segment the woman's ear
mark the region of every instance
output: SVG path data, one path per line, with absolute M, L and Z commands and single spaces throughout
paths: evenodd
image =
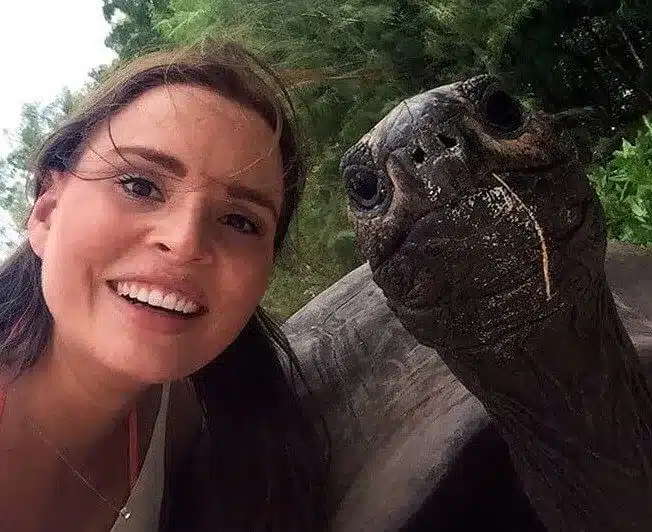
M 30 244 L 35 254 L 41 258 L 49 235 L 52 218 L 59 201 L 64 182 L 68 176 L 62 172 L 51 170 L 44 177 L 40 194 L 36 199 L 34 205 L 27 222 L 27 231 Z

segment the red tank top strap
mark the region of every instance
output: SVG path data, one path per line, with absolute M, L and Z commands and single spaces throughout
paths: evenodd
M 4 388 L 0 388 L 0 418 L 1 420 L 3 414 L 6 400 L 7 394 L 6 390 Z

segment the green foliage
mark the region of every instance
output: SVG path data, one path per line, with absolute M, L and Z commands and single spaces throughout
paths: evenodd
M 21 121 L 9 143 L 14 147 L 4 159 L 0 158 L 0 206 L 9 213 L 16 228 L 22 226 L 30 207 L 30 199 L 27 193 L 27 183 L 31 160 L 45 138 L 55 125 L 71 111 L 78 97 L 67 89 L 63 89 L 57 98 L 48 104 L 28 103 L 23 106 L 21 114 Z
M 652 244 L 652 125 L 648 119 L 644 118 L 645 127 L 638 134 L 633 144 L 625 139 L 622 140 L 622 148 L 614 153 L 613 157 L 607 164 L 595 167 L 590 177 L 605 208 L 609 237 L 638 244 Z
M 106 21 L 110 23 L 112 29 L 110 34 L 105 41 L 107 47 L 114 50 L 121 59 L 129 59 L 146 50 L 158 49 L 164 44 L 164 40 L 154 26 L 157 18 L 166 13 L 168 0 L 104 0 L 103 7 L 103 13 Z
M 590 2 L 578 0 L 547 0 L 541 9 L 533 11 L 516 25 L 502 56 L 500 69 L 514 87 L 537 98 L 545 108 L 556 111 L 578 106 L 593 106 L 602 110 L 602 134 L 611 134 L 611 128 L 625 126 L 652 108 L 652 79 L 650 65 L 652 58 L 652 12 L 648 1 L 632 0 L 599 0 Z
M 455 71 L 458 75 L 463 73 L 458 70 L 459 66 L 465 66 L 470 69 L 469 74 L 483 71 L 500 76 L 499 63 L 504 51 L 505 46 L 517 26 L 525 20 L 533 13 L 544 8 L 546 4 L 545 0 L 492 0 L 481 2 L 474 0 L 430 0 L 427 10 L 430 16 L 430 26 L 434 39 L 430 40 L 430 54 L 448 55 L 452 52 L 456 54 Z M 439 49 L 434 51 L 434 42 Z

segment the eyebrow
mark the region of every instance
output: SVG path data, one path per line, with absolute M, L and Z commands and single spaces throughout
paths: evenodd
M 187 169 L 183 162 L 174 156 L 167 154 L 151 148 L 136 146 L 123 146 L 121 147 L 116 147 L 114 151 L 119 155 L 126 154 L 131 154 L 136 155 L 152 163 L 162 167 L 180 177 L 187 176 Z
M 180 177 L 186 176 L 188 172 L 185 164 L 180 160 L 173 156 L 154 149 L 140 146 L 120 146 L 114 150 L 118 155 L 125 154 L 131 154 L 136 155 L 168 170 Z M 256 204 L 271 211 L 277 219 L 279 215 L 275 202 L 267 195 L 257 190 L 241 185 L 231 184 L 226 187 L 228 195 L 235 199 L 245 200 Z
M 276 219 L 279 215 L 275 203 L 271 198 L 257 190 L 252 189 L 241 185 L 227 185 L 227 192 L 232 198 L 245 200 L 256 204 L 271 211 Z

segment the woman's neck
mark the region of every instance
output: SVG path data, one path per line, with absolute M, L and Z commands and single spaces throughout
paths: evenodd
M 615 305 L 605 279 L 601 278 L 590 292 L 591 301 L 561 309 L 547 324 L 537 324 L 525 341 L 515 342 L 497 357 L 498 364 L 485 363 L 497 353 L 478 353 L 468 358 L 485 361 L 470 375 L 459 375 L 461 379 L 486 407 L 508 444 L 514 464 L 535 507 L 549 529 L 559 531 L 647 531 L 652 529 L 652 399 L 635 350 L 617 314 Z
M 151 387 L 111 374 L 104 368 L 95 367 L 85 358 L 83 363 L 77 363 L 76 358 L 69 353 L 65 356 L 55 347 L 46 351 L 35 364 L 15 381 L 9 389 L 9 400 L 15 408 L 20 410 L 23 417 L 45 434 L 52 444 L 62 451 L 82 457 L 93 453 L 94 449 L 117 430 L 121 431 L 130 411 L 159 393 L 157 387 Z
M 0 500 L 4 500 L 2 518 L 9 523 L 12 530 L 70 529 L 73 525 L 88 529 L 104 529 L 115 520 L 135 483 L 153 431 L 160 398 L 158 386 L 153 386 L 139 393 L 116 393 L 118 380 L 111 380 L 112 387 L 101 386 L 103 381 L 89 378 L 96 375 L 86 363 L 87 375 L 79 375 L 69 363 L 62 364 L 52 351 L 47 351 L 34 366 L 12 383 L 7 391 L 7 403 L 0 419 L 0 448 L 0 469 L 3 473 L 0 485 Z M 135 408 L 139 409 L 137 418 L 128 415 Z M 127 426 L 127 416 L 139 424 Z M 25 501 L 32 501 L 31 506 L 25 506 Z

